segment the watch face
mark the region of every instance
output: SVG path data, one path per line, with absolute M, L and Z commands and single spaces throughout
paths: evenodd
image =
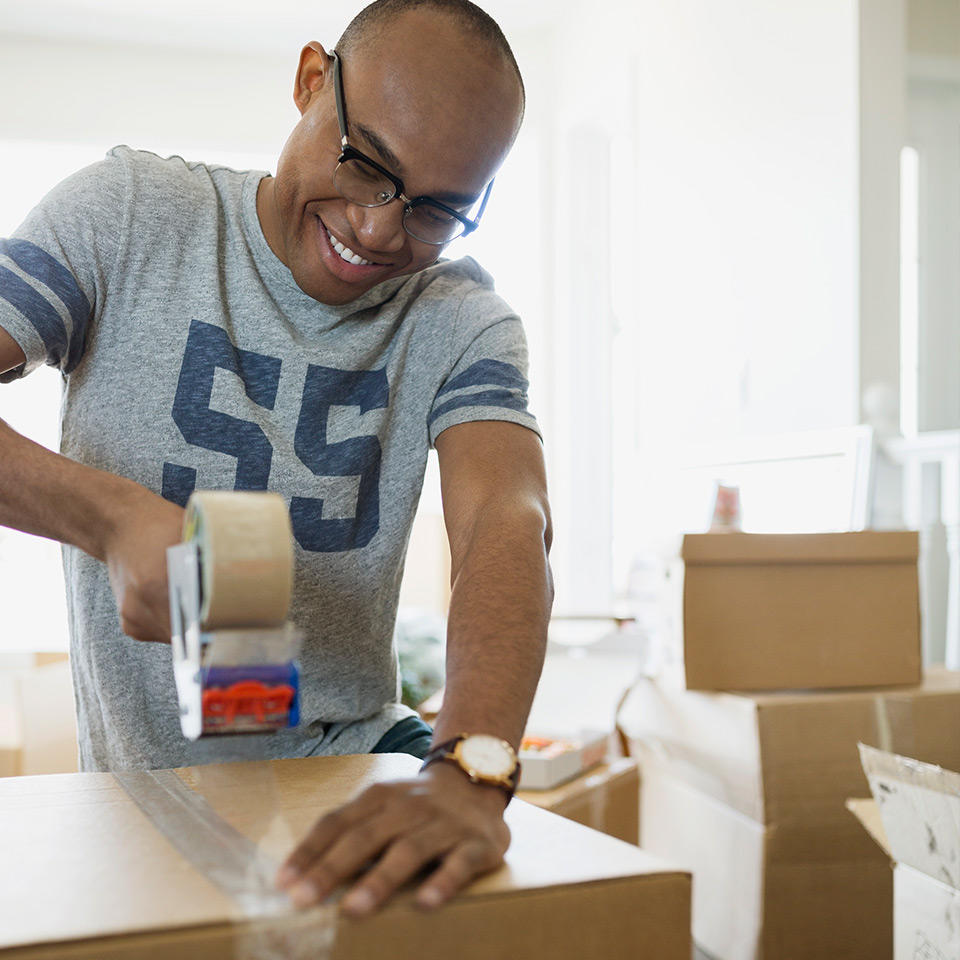
M 463 762 L 479 775 L 487 777 L 505 777 L 513 772 L 515 765 L 515 757 L 510 746 L 498 738 L 488 735 L 472 735 L 465 738 L 459 745 L 460 756 Z

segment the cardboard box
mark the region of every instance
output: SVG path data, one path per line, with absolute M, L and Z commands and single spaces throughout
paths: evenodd
M 535 791 L 518 791 L 519 798 L 548 811 L 632 844 L 639 844 L 639 777 L 637 761 L 627 758 L 620 758 L 598 766 L 573 780 L 551 790 Z
M 7 776 L 76 772 L 78 768 L 77 733 L 73 688 L 69 662 L 63 654 L 29 654 L 29 661 L 0 665 L 0 777 Z
M 921 668 L 918 572 L 918 536 L 915 532 L 867 532 L 805 535 L 707 534 L 685 536 L 683 546 L 684 574 L 683 631 L 686 684 L 690 690 L 761 690 L 866 687 L 919 683 Z
M 858 741 L 955 768 L 960 762 L 960 672 L 931 667 L 917 686 L 867 690 L 760 693 L 714 693 L 684 690 L 682 677 L 675 673 L 637 682 L 620 710 L 619 725 L 643 769 L 648 759 L 661 761 L 672 775 L 758 821 L 783 827 L 828 819 L 849 828 L 843 801 L 862 792 L 864 781 L 856 750 Z
M 163 836 L 110 773 L 0 780 L 0 847 L 8 864 L 17 864 L 0 879 L 0 955 L 11 960 L 143 960 L 174 956 L 181 960 L 230 959 L 251 925 L 238 919 L 237 904 L 203 876 Z M 517 800 L 507 810 L 513 839 L 505 867 L 479 880 L 447 907 L 430 915 L 413 907 L 409 890 L 374 917 L 363 921 L 338 920 L 330 958 L 344 960 L 388 956 L 393 960 L 523 958 L 527 960 L 613 960 L 647 956 L 661 960 L 690 960 L 690 877 L 638 849 Z M 258 843 L 260 849 L 278 861 L 319 816 L 373 781 L 415 774 L 418 761 L 404 755 L 371 755 L 232 764 L 178 770 L 174 774 L 195 794 L 203 796 L 221 821 Z M 264 797 L 274 796 L 265 818 Z
M 641 847 L 658 856 L 667 856 L 693 873 L 693 932 L 696 943 L 717 960 L 889 960 L 891 931 L 890 916 L 891 880 L 888 862 L 849 832 L 824 830 L 817 825 L 784 836 L 777 826 L 759 823 L 663 771 L 660 766 L 643 765 Z
M 960 764 L 960 672 L 930 671 L 923 684 L 910 688 L 767 694 L 709 693 L 683 690 L 681 679 L 639 682 L 621 710 L 621 725 L 642 765 L 641 846 L 689 867 L 694 873 L 693 935 L 700 946 L 722 960 L 890 957 L 891 878 L 887 863 L 845 810 L 844 800 L 863 793 L 864 781 L 856 749 L 858 741 L 885 745 L 948 765 Z
M 956 960 L 960 955 L 960 774 L 886 752 L 863 747 L 860 753 L 875 801 L 852 801 L 847 804 L 888 856 L 895 860 L 893 920 L 894 934 L 894 960 Z

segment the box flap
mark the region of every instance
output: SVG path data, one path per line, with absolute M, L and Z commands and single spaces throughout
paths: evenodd
M 859 820 L 869 834 L 886 854 L 892 857 L 879 809 L 875 801 L 871 799 L 862 798 L 860 799 L 847 799 L 846 804 L 847 809 Z
M 863 531 L 825 534 L 746 534 L 742 533 L 686 534 L 683 541 L 682 556 L 687 565 L 731 564 L 916 562 L 918 556 L 919 542 L 918 533 L 911 531 Z
M 960 891 L 960 774 L 860 744 L 861 761 L 882 819 L 891 854 L 899 863 L 904 863 Z

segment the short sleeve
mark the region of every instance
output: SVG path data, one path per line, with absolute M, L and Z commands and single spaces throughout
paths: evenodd
M 457 324 L 462 333 L 475 333 L 459 353 L 449 374 L 437 393 L 428 418 L 429 438 L 432 447 L 441 432 L 454 425 L 474 421 L 504 421 L 520 424 L 541 436 L 537 421 L 528 408 L 528 358 L 526 338 L 521 322 L 499 297 L 480 289 L 477 294 L 467 297 L 460 311 L 466 316 Z M 490 318 L 491 307 L 498 308 L 499 317 Z
M 0 376 L 1 383 L 22 377 L 43 363 L 57 367 L 67 375 L 81 362 L 91 325 L 117 257 L 123 220 L 127 180 L 124 161 L 113 151 L 107 158 L 70 176 L 47 194 L 10 238 L 0 238 L 0 325 L 19 345 L 27 358 L 23 365 Z

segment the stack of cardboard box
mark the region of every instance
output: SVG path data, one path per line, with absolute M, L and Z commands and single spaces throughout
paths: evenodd
M 641 846 L 690 867 L 694 874 L 694 938 L 702 949 L 720 960 L 787 960 L 891 957 L 891 881 L 889 863 L 845 808 L 846 798 L 864 795 L 865 784 L 856 745 L 862 742 L 957 769 L 960 759 L 960 674 L 933 669 L 920 679 L 915 535 L 871 533 L 789 538 L 734 535 L 688 538 L 685 607 L 687 668 L 638 683 L 621 712 L 621 725 L 642 765 Z

